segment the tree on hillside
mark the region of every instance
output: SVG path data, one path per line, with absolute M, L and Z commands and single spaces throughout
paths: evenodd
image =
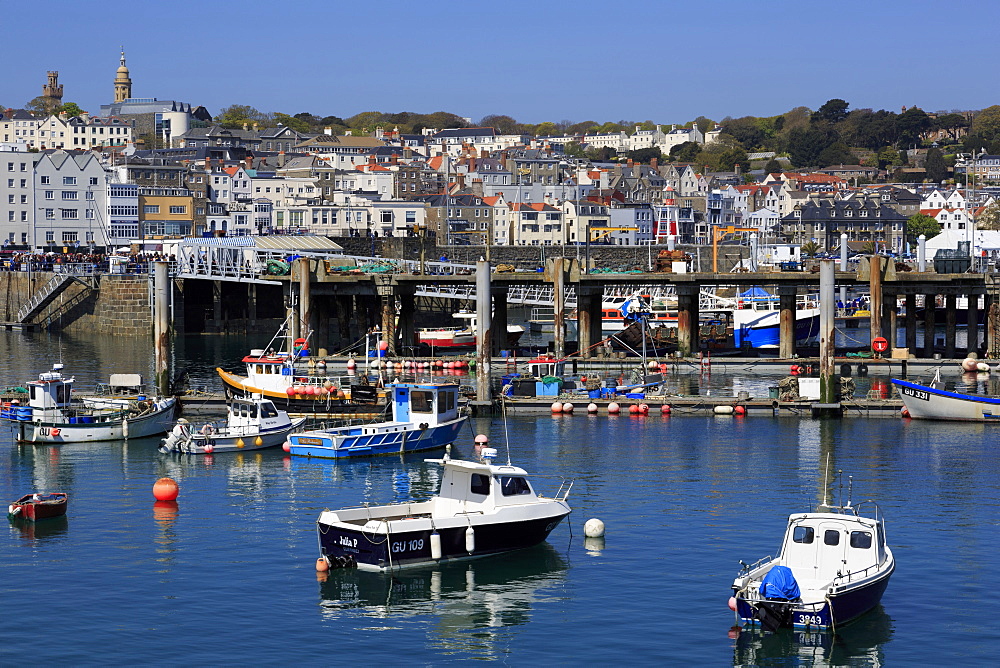
M 554 136 L 559 134 L 559 129 L 556 123 L 550 122 L 543 122 L 534 127 L 532 133 L 536 136 Z
M 267 127 L 271 121 L 271 116 L 262 112 L 251 106 L 234 104 L 227 107 L 222 108 L 214 120 L 222 126 L 228 128 L 240 128 L 243 124 L 252 125 L 255 121 L 262 127 Z
M 770 158 L 764 167 L 765 174 L 771 174 L 780 173 L 784 170 L 781 165 L 775 158 Z
M 896 125 L 897 114 L 883 110 L 875 111 L 868 109 L 855 109 L 850 112 L 844 120 L 838 124 L 837 128 L 842 140 L 850 146 L 868 148 L 874 150 L 887 145 L 894 145 L 898 140 L 898 131 Z
M 981 138 L 987 143 L 1000 138 L 1000 105 L 993 105 L 982 110 L 976 114 L 972 122 L 970 130 L 971 134 Z
M 675 161 L 688 163 L 693 162 L 698 154 L 701 150 L 701 144 L 694 142 L 685 142 L 681 144 L 673 146 L 670 151 L 670 158 Z
M 937 128 L 948 132 L 949 137 L 955 142 L 958 138 L 958 130 L 970 126 L 964 115 L 957 113 L 949 113 L 934 119 L 934 124 Z
M 806 130 L 800 129 L 793 129 L 788 136 L 788 149 L 791 161 L 797 167 L 819 165 L 820 154 L 828 147 L 836 141 L 836 134 L 827 126 L 817 126 Z
M 590 120 L 568 125 L 564 131 L 570 135 L 577 135 L 586 134 L 590 129 L 596 125 L 596 122 Z
M 346 120 L 349 127 L 353 130 L 363 133 L 369 133 L 375 130 L 382 122 L 383 112 L 375 111 L 366 111 L 354 115 Z
M 522 131 L 522 127 L 520 123 L 510 116 L 504 115 L 491 114 L 483 117 L 479 123 L 479 127 L 492 127 L 500 134 L 517 134 Z
M 662 160 L 663 156 L 661 150 L 657 147 L 652 147 L 625 152 L 625 157 L 629 158 L 638 163 L 649 163 L 653 159 Z
M 580 158 L 585 158 L 587 154 L 579 142 L 568 142 L 564 148 L 564 153 L 567 157 Z
M 896 117 L 896 126 L 899 133 L 898 141 L 903 148 L 920 142 L 923 133 L 927 132 L 931 128 L 932 124 L 931 120 L 924 111 L 917 107 L 912 107 Z
M 825 121 L 833 124 L 841 122 L 847 117 L 848 113 L 849 103 L 841 99 L 831 99 L 819 108 L 813 115 L 813 120 Z
M 822 150 L 817 157 L 817 164 L 824 167 L 836 165 L 853 164 L 857 164 L 857 159 L 845 143 L 837 141 L 833 143 Z
M 765 132 L 762 128 L 758 118 L 750 116 L 746 116 L 737 119 L 727 118 L 721 122 L 723 132 L 732 136 L 741 143 L 744 147 L 752 149 L 761 147 L 766 136 Z
M 290 128 L 298 132 L 307 133 L 312 132 L 312 127 L 308 122 L 290 115 L 278 112 L 274 112 L 273 117 L 275 122 Z
M 44 96 L 38 96 L 29 101 L 24 108 L 35 116 L 49 116 L 56 112 L 57 107 L 52 99 Z
M 927 179 L 932 182 L 937 183 L 944 181 L 948 176 L 948 167 L 941 150 L 937 148 L 930 148 L 927 154 L 925 162 L 925 168 Z
M 700 131 L 704 134 L 715 126 L 715 122 L 708 118 L 703 116 L 698 116 L 694 121 L 694 123 Z
M 907 219 L 906 226 L 906 237 L 911 246 L 916 245 L 917 239 L 920 235 L 924 235 L 929 240 L 940 233 L 941 229 L 940 223 L 932 217 L 919 213 L 911 216 Z
M 84 112 L 75 102 L 69 102 L 61 105 L 56 111 L 56 113 L 61 114 L 65 113 L 70 118 L 81 116 Z

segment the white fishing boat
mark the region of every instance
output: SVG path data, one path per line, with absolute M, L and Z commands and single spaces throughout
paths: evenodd
M 63 364 L 54 364 L 51 371 L 39 374 L 38 379 L 27 383 L 28 405 L 4 403 L 0 416 L 17 426 L 17 441 L 51 444 L 117 440 L 150 436 L 166 432 L 171 428 L 176 405 L 176 398 L 136 398 L 125 403 L 107 407 L 94 406 L 72 400 L 75 378 L 62 376 Z
M 276 408 L 273 402 L 258 396 L 233 399 L 227 407 L 227 419 L 222 423 L 209 422 L 194 430 L 186 419 L 181 418 L 161 443 L 159 450 L 164 453 L 175 452 L 189 454 L 206 454 L 255 450 L 281 445 L 289 433 L 301 427 L 306 421 L 305 417 L 291 419 L 286 412 Z
M 501 553 L 538 545 L 571 511 L 566 499 L 573 484 L 564 482 L 552 498 L 537 495 L 525 470 L 510 464 L 498 465 L 491 463 L 496 450 L 484 448 L 482 462 L 453 460 L 446 454 L 444 458 L 425 460 L 441 466 L 441 483 L 438 493 L 427 501 L 322 511 L 316 523 L 321 557 L 332 566 L 384 571 Z
M 905 415 L 912 418 L 923 419 L 987 422 L 1000 421 L 1000 398 L 987 396 L 969 394 L 945 390 L 937 386 L 940 381 L 939 374 L 930 385 L 923 385 L 899 379 L 891 379 L 891 383 L 895 386 L 904 404 Z
M 766 557 L 750 565 L 740 562 L 743 567 L 735 579 L 730 605 L 742 625 L 760 625 L 765 631 L 788 627 L 819 631 L 832 630 L 849 622 L 878 605 L 895 567 L 894 557 L 886 542 L 885 526 L 877 505 L 870 500 L 852 506 L 849 491 L 847 505 L 834 507 L 824 502 L 816 512 L 790 514 L 781 550 L 777 558 Z M 861 508 L 871 506 L 871 517 L 862 516 Z
M 393 383 L 388 386 L 391 398 L 392 419 L 388 420 L 292 434 L 289 438 L 288 450 L 292 455 L 315 457 L 336 458 L 396 454 L 440 448 L 453 443 L 468 418 L 459 411 L 459 385 L 451 383 Z

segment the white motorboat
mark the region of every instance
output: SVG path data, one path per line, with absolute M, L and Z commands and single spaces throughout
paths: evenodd
M 193 431 L 187 419 L 181 418 L 161 444 L 159 450 L 164 453 L 175 452 L 190 454 L 206 454 L 252 450 L 274 447 L 282 444 L 289 433 L 301 427 L 307 418 L 290 419 L 286 412 L 276 408 L 273 402 L 259 396 L 234 398 L 227 407 L 227 420 L 222 423 L 207 423 Z
M 922 385 L 899 379 L 891 379 L 903 402 L 906 413 L 910 418 L 983 422 L 1000 421 L 1000 397 L 993 397 L 948 391 L 937 387 L 935 381 L 930 385 Z
M 72 395 L 75 378 L 62 376 L 63 364 L 54 364 L 51 371 L 39 374 L 38 379 L 27 383 L 28 405 L 3 405 L 0 416 L 17 425 L 17 439 L 22 442 L 53 444 L 117 440 L 150 436 L 166 432 L 171 427 L 176 406 L 176 398 L 136 398 L 103 407 L 73 401 Z
M 870 500 L 852 506 L 849 492 L 846 506 L 820 505 L 821 511 L 790 514 L 780 553 L 777 558 L 766 557 L 750 565 L 741 562 L 743 567 L 735 579 L 730 605 L 742 625 L 760 625 L 765 630 L 790 627 L 812 630 L 834 630 L 877 606 L 895 568 L 894 557 L 886 542 L 885 526 L 877 506 Z M 862 506 L 872 506 L 872 517 L 862 516 Z
M 332 566 L 382 571 L 501 553 L 537 545 L 571 512 L 566 500 L 573 483 L 564 482 L 552 498 L 537 495 L 524 470 L 511 464 L 497 465 L 490 461 L 496 450 L 484 448 L 482 462 L 455 460 L 448 457 L 425 460 L 441 466 L 441 484 L 437 495 L 426 501 L 323 511 L 316 522 L 321 556 Z
M 464 325 L 451 327 L 422 328 L 417 330 L 418 343 L 424 344 L 436 348 L 474 348 L 477 343 L 477 317 L 475 312 L 463 310 L 453 314 L 454 318 L 465 321 Z M 522 325 L 507 324 L 506 346 L 516 346 L 525 329 Z

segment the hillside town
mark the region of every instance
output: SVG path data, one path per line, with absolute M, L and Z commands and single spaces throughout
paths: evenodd
M 752 233 L 764 242 L 794 244 L 810 255 L 839 252 L 842 236 L 852 252 L 911 253 L 918 235 L 926 236 L 929 249 L 962 249 L 993 258 L 1000 249 L 997 196 L 1000 172 L 1000 106 L 979 111 L 926 113 L 913 107 L 898 113 L 851 110 L 844 100 L 831 100 L 814 113 L 801 107 L 774 118 L 696 119 L 676 123 L 521 125 L 507 116 L 488 117 L 477 123 L 441 112 L 430 117 L 453 124 L 451 128 L 392 123 L 392 115 L 370 113 L 366 125 L 332 117 L 268 115 L 234 105 L 215 117 L 203 107 L 181 101 L 134 97 L 124 51 L 109 92 L 112 100 L 93 115 L 64 100 L 57 72 L 49 72 L 41 94 L 24 109 L 6 108 L 0 114 L 0 236 L 6 252 L 162 252 L 166 239 L 288 234 L 370 238 L 421 236 L 440 246 L 483 245 L 501 246 L 706 244 L 744 240 Z

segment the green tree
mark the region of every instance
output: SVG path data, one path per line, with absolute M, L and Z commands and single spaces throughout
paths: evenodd
M 948 166 L 941 151 L 937 148 L 930 148 L 927 154 L 925 162 L 925 170 L 927 178 L 930 182 L 938 183 L 944 181 L 948 176 Z
M 766 137 L 766 133 L 756 117 L 748 116 L 736 119 L 726 118 L 721 123 L 723 132 L 732 136 L 744 146 L 751 149 L 761 147 Z
M 249 105 L 231 105 L 221 109 L 219 114 L 213 119 L 222 126 L 228 128 L 241 128 L 244 124 L 251 125 L 256 122 L 265 128 L 270 122 L 270 115 L 264 113 Z
M 770 158 L 764 167 L 765 174 L 771 174 L 780 173 L 784 170 L 781 165 L 775 158 Z
M 950 137 L 953 141 L 957 141 L 958 130 L 970 126 L 964 115 L 957 113 L 950 113 L 937 117 L 934 121 L 934 125 L 939 129 L 947 131 Z
M 564 151 L 566 156 L 576 158 L 584 158 L 588 156 L 579 142 L 568 142 L 565 146 Z
M 312 128 L 310 124 L 304 120 L 279 112 L 274 112 L 273 117 L 275 122 L 290 128 L 298 132 L 307 133 L 311 132 Z
M 708 118 L 703 116 L 698 116 L 694 121 L 694 123 L 702 134 L 706 133 L 707 131 L 711 129 L 715 126 L 715 122 Z
M 813 115 L 813 120 L 825 121 L 831 123 L 838 123 L 844 120 L 848 114 L 849 103 L 841 99 L 831 99 L 819 108 Z
M 940 223 L 932 217 L 919 213 L 911 216 L 907 219 L 906 226 L 906 237 L 911 246 L 915 245 L 919 236 L 924 235 L 928 240 L 940 233 L 941 229 Z
M 904 147 L 920 142 L 922 135 L 932 127 L 932 121 L 923 110 L 917 107 L 912 107 L 896 117 L 896 126 L 899 134 L 898 141 Z
M 982 110 L 975 115 L 971 124 L 970 133 L 982 139 L 986 142 L 990 142 L 1000 137 L 1000 105 L 993 105 Z
M 805 129 L 795 128 L 788 134 L 788 149 L 791 161 L 797 167 L 818 165 L 820 154 L 828 147 L 837 141 L 836 135 L 829 126 L 824 125 Z
M 24 108 L 35 116 L 49 116 L 56 112 L 57 107 L 52 99 L 44 96 L 38 96 L 29 101 Z
M 346 120 L 349 128 L 364 133 L 373 132 L 382 122 L 383 113 L 376 111 L 368 111 L 366 112 L 361 112 L 347 119 Z
M 638 163 L 648 163 L 653 159 L 662 160 L 663 156 L 661 150 L 657 147 L 650 147 L 652 148 L 636 149 L 638 150 L 628 151 L 624 156 Z
M 60 114 L 65 113 L 69 118 L 78 117 L 85 113 L 76 103 L 70 102 L 61 105 L 55 112 Z
M 857 160 L 856 156 L 851 152 L 846 144 L 838 141 L 828 146 L 821 151 L 817 157 L 818 164 L 822 166 L 827 166 L 847 164 L 856 164 Z
M 685 142 L 681 144 L 673 146 L 670 151 L 670 158 L 676 161 L 688 163 L 693 162 L 698 154 L 701 150 L 701 144 L 694 142 Z
M 822 246 L 818 243 L 813 241 L 809 241 L 802 244 L 800 248 L 801 253 L 808 257 L 813 257 L 822 250 Z
M 536 136 L 553 136 L 558 134 L 559 130 L 555 122 L 544 122 L 535 126 L 533 133 Z
M 522 132 L 522 125 L 511 116 L 493 114 L 485 116 L 479 122 L 479 127 L 492 127 L 500 134 L 517 134 Z

